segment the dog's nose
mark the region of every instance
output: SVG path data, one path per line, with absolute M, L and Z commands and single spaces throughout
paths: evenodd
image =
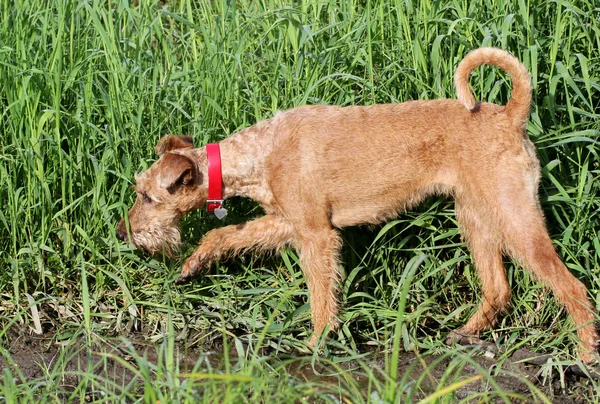
M 119 240 L 124 241 L 125 241 L 125 234 L 119 229 L 117 229 L 116 234 L 116 236 Z

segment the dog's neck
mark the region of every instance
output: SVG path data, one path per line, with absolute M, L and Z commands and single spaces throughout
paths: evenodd
M 267 120 L 243 130 L 220 142 L 223 185 L 223 198 L 225 199 L 236 196 L 248 197 L 260 202 L 264 199 L 264 165 L 266 156 L 270 153 L 272 146 L 270 136 L 260 136 L 265 131 L 270 130 L 271 126 Z

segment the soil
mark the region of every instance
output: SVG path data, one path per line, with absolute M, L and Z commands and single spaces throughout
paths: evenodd
M 13 375 L 20 376 L 21 380 L 28 381 L 41 378 L 48 373 L 59 363 L 63 371 L 61 382 L 62 395 L 69 394 L 78 384 L 77 371 L 91 363 L 95 373 L 104 379 L 108 378 L 120 385 L 126 385 L 134 378 L 134 374 L 122 364 L 126 362 L 135 366 L 135 358 L 131 357 L 132 347 L 140 357 L 144 357 L 151 363 L 156 364 L 160 354 L 160 347 L 149 342 L 140 334 L 129 335 L 126 347 L 123 339 L 103 339 L 88 346 L 86 338 L 69 339 L 69 344 L 64 346 L 51 334 L 35 336 L 26 331 L 20 332 L 13 331 L 13 326 L 3 339 L 6 357 L 0 357 L 0 370 L 10 366 Z M 586 378 L 570 373 L 567 368 L 562 374 L 556 370 L 551 377 L 544 377 L 539 367 L 512 363 L 507 361 L 500 368 L 494 360 L 481 356 L 475 356 L 473 361 L 485 370 L 495 367 L 493 380 L 503 390 L 521 394 L 526 397 L 531 397 L 531 390 L 522 378 L 527 379 L 555 403 L 580 403 L 592 396 L 592 385 Z M 398 377 L 408 376 L 411 381 L 421 380 L 420 385 L 425 393 L 433 393 L 441 380 L 448 376 L 447 369 L 451 364 L 452 358 L 430 355 L 424 356 L 409 352 L 404 352 L 400 355 Z M 180 372 L 191 371 L 200 357 L 208 358 L 213 369 L 220 369 L 222 356 L 218 351 L 219 347 L 207 346 L 191 348 L 180 343 L 176 351 L 186 353 L 177 358 Z M 305 366 L 301 365 L 288 369 L 291 375 L 302 379 L 337 384 L 338 378 L 331 376 L 324 376 L 327 372 L 325 368 L 313 367 L 308 360 Z M 456 393 L 458 399 L 467 397 L 476 392 L 490 391 L 489 382 L 477 381 L 461 387 Z M 357 382 L 368 386 L 367 378 L 361 375 L 359 363 L 349 361 L 341 366 L 352 372 Z M 371 352 L 370 359 L 362 359 L 372 368 L 386 369 L 383 355 Z M 468 364 L 460 370 L 461 378 L 472 377 L 481 374 L 475 365 Z M 90 392 L 86 400 L 98 399 Z M 218 352 L 207 356 L 207 351 Z M 61 355 L 69 359 L 60 360 Z M 140 385 L 140 395 L 144 391 Z M 434 361 L 439 362 L 432 367 Z

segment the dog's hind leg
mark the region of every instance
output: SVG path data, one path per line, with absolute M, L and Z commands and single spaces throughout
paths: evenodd
M 498 315 L 504 311 L 508 305 L 511 293 L 502 259 L 502 250 L 501 239 L 496 226 L 492 224 L 492 214 L 481 208 L 481 201 L 474 201 L 469 204 L 457 197 L 456 206 L 457 217 L 464 238 L 470 248 L 474 263 L 482 285 L 483 299 L 477 311 L 469 320 L 466 325 L 452 333 L 449 337 L 449 341 L 465 335 L 477 335 L 481 332 L 494 326 Z M 480 206 L 477 210 L 473 209 L 474 206 Z
M 526 268 L 533 272 L 541 281 L 551 289 L 555 296 L 567 309 L 577 329 L 578 336 L 582 342 L 582 346 L 580 350 L 580 358 L 586 362 L 590 362 L 594 360 L 592 353 L 596 350 L 598 343 L 598 334 L 593 322 L 598 318 L 588 297 L 586 287 L 570 273 L 558 256 L 545 227 L 543 217 L 536 199 L 512 196 L 504 201 L 501 207 L 503 214 L 501 218 L 503 239 L 508 253 Z

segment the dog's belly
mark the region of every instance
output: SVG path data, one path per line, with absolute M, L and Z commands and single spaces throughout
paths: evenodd
M 346 200 L 336 199 L 330 202 L 330 220 L 333 226 L 341 228 L 365 224 L 378 224 L 394 218 L 403 212 L 419 204 L 426 196 L 434 194 L 452 194 L 454 190 L 454 184 L 445 181 L 441 182 L 434 181 L 424 185 L 417 186 L 413 183 L 404 183 L 395 188 L 384 191 L 380 194 L 376 192 L 369 196 L 364 195 L 360 196 L 354 194 L 352 198 Z
M 319 167 L 324 171 L 313 181 L 319 188 L 325 190 L 331 223 L 338 228 L 364 224 L 377 224 L 393 218 L 422 201 L 427 195 L 452 193 L 458 183 L 459 169 L 450 156 L 444 154 L 440 147 L 433 142 L 415 142 L 411 144 L 390 141 L 388 136 L 388 146 L 372 147 L 360 154 L 354 153 L 352 161 L 328 155 Z M 421 151 L 428 148 L 428 154 Z M 340 145 L 337 150 L 345 148 Z

